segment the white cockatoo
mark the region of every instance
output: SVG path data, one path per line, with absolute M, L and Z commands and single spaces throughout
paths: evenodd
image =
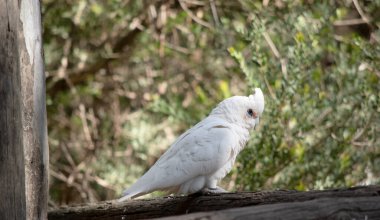
M 225 177 L 227 173 L 231 170 L 237 155 L 245 146 L 249 138 L 249 131 L 256 127 L 264 109 L 264 97 L 261 89 L 256 88 L 253 95 L 247 96 L 236 96 L 228 98 L 218 104 L 207 117 L 180 136 L 149 170 L 140 178 L 131 187 L 124 191 L 123 197 L 119 199 L 120 202 L 159 190 L 171 193 L 184 194 L 190 194 L 202 191 L 213 193 L 226 192 L 223 189 L 217 186 L 218 181 Z

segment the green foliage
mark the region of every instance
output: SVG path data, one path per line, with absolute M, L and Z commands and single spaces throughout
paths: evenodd
M 378 1 L 369 1 L 361 5 L 361 9 L 370 20 L 357 25 L 340 25 L 339 21 L 361 18 L 352 1 L 270 1 L 266 7 L 262 1 L 185 1 L 186 9 L 175 1 L 115 1 L 57 1 L 45 0 L 43 6 L 45 52 L 47 79 L 49 138 L 51 171 L 50 192 L 52 203 L 69 203 L 113 199 L 147 170 L 179 135 L 206 116 L 218 102 L 232 95 L 247 95 L 256 87 L 263 88 L 266 100 L 266 107 L 258 130 L 253 132 L 251 141 L 241 154 L 232 172 L 221 184 L 229 190 L 251 190 L 280 188 L 301 190 L 380 183 L 380 144 L 378 136 L 380 129 L 380 85 L 379 6 Z M 129 38 L 124 37 L 137 30 L 136 34 Z
M 310 7 L 306 4 L 296 4 L 272 11 L 261 11 L 253 16 L 251 25 L 240 31 L 241 35 L 247 42 L 247 46 L 239 50 L 230 47 L 230 54 L 236 59 L 251 85 L 262 85 L 265 89 L 267 103 L 261 130 L 254 135 L 247 149 L 239 159 L 238 171 L 240 171 L 237 179 L 239 188 L 249 190 L 274 187 L 300 189 L 351 186 L 362 182 L 377 162 L 380 151 L 378 138 L 379 128 L 379 77 L 375 71 L 380 64 L 379 57 L 380 46 L 355 35 L 343 36 L 338 40 L 331 23 L 340 10 L 330 3 L 325 2 Z M 271 47 L 269 41 L 273 41 L 276 48 Z M 371 183 L 379 183 L 379 179 L 373 179 Z M 265 39 L 266 34 L 269 38 Z

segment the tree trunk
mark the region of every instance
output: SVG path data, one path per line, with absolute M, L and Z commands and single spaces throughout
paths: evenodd
M 0 107 L 0 149 L 1 153 L 0 174 L 0 195 L 1 199 L 0 208 L 0 219 L 47 219 L 47 204 L 48 186 L 47 182 L 48 156 L 45 93 L 45 81 L 42 48 L 40 2 L 36 0 L 0 0 L 0 99 L 2 103 Z
M 48 171 L 49 167 L 48 156 L 46 105 L 44 65 L 43 59 L 42 42 L 42 28 L 41 21 L 40 4 L 38 0 L 22 0 L 20 4 L 20 19 L 21 21 L 19 29 L 19 50 L 21 62 L 22 99 L 23 138 L 25 158 L 26 196 L 26 204 L 27 216 L 33 219 L 47 219 L 48 182 Z
M 214 195 L 198 195 L 171 197 L 143 200 L 133 200 L 122 203 L 111 201 L 72 207 L 66 207 L 55 210 L 49 211 L 49 220 L 59 220 L 63 219 L 80 220 L 92 219 L 101 220 L 132 219 L 142 219 L 163 217 L 193 213 L 189 215 L 181 216 L 180 219 L 199 219 L 203 218 L 208 219 L 263 219 L 277 219 L 281 218 L 288 219 L 307 219 L 323 219 L 331 217 L 332 219 L 347 216 L 358 219 L 376 219 L 380 219 L 380 186 L 369 186 L 367 187 L 355 187 L 355 188 L 305 192 L 293 191 L 251 192 L 229 193 Z
M 17 1 L 8 1 L 0 0 L 0 202 L 0 219 L 25 219 L 26 215 L 25 210 L 25 178 L 23 144 L 22 113 L 21 106 L 22 102 L 21 91 L 21 79 L 18 49 L 18 26 L 19 20 L 18 16 L 19 12 L 17 4 Z

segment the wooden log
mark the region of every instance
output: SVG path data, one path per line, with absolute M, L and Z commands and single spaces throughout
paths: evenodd
M 364 201 L 359 205 L 363 205 L 366 198 L 371 202 L 376 202 L 380 204 L 380 186 L 367 186 L 365 187 L 357 187 L 345 189 L 335 189 L 320 191 L 311 191 L 305 192 L 286 190 L 255 192 L 249 192 L 229 193 L 213 195 L 201 195 L 181 196 L 139 200 L 132 200 L 121 203 L 114 201 L 108 201 L 95 204 L 91 204 L 68 207 L 64 207 L 49 211 L 48 220 L 57 220 L 66 219 L 79 220 L 92 219 L 103 220 L 126 219 L 142 219 L 163 217 L 200 212 L 207 212 L 234 208 L 251 206 L 259 208 L 269 204 L 285 204 L 290 205 L 305 202 L 310 202 L 316 199 L 323 201 L 323 199 L 329 199 L 343 202 L 352 206 L 352 210 L 361 210 L 362 206 L 354 207 L 354 203 L 346 202 L 349 200 L 362 199 Z M 310 203 L 310 205 L 317 205 L 321 203 Z M 319 207 L 310 207 L 311 210 Z M 334 206 L 338 208 L 342 206 Z
M 35 0 L 0 0 L 0 122 L 0 219 L 47 219 L 48 171 L 48 152 L 45 95 L 45 80 L 42 48 L 40 2 Z
M 25 162 L 26 209 L 28 218 L 33 219 L 47 219 L 48 181 L 49 158 L 47 136 L 46 102 L 45 79 L 42 40 L 42 30 L 40 6 L 40 1 L 32 0 L 22 0 L 19 5 L 20 9 L 19 17 L 20 21 L 19 28 L 19 53 L 21 72 L 22 98 L 23 141 Z
M 12 1 L 0 0 L 0 219 L 26 219 L 25 205 L 25 174 L 24 165 L 23 142 L 22 111 L 21 107 L 22 103 L 21 88 L 21 78 L 18 51 L 18 31 L 19 13 L 17 1 Z
M 173 217 L 159 218 L 162 220 L 173 220 L 177 219 L 186 220 L 200 219 L 221 220 L 245 220 L 249 219 L 256 220 L 269 220 L 276 219 L 299 220 L 305 220 L 303 219 L 314 220 L 326 219 L 333 220 L 345 220 L 343 219 L 351 220 L 355 219 L 370 220 L 380 220 L 380 197 L 359 197 L 357 198 L 323 198 L 302 202 L 282 203 L 257 206 L 252 206 L 241 208 L 228 209 L 224 210 L 208 212 L 203 212 L 186 215 L 174 216 Z

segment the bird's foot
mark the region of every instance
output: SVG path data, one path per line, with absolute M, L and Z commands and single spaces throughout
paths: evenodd
M 175 198 L 175 195 L 171 194 L 164 196 L 164 198 L 173 199 Z
M 217 186 L 218 187 L 212 188 L 205 188 L 201 190 L 201 193 L 204 194 L 208 195 L 213 194 L 227 193 L 228 191 L 222 188 Z

